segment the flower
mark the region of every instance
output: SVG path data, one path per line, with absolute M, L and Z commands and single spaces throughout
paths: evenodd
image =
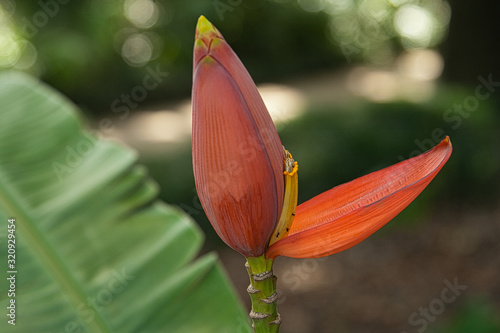
M 193 165 L 196 188 L 202 205 L 212 225 L 221 239 L 232 248 L 246 256 L 256 257 L 263 254 L 282 210 L 284 189 L 283 170 L 284 153 L 280 139 L 263 101 L 246 69 L 219 32 L 207 19 L 201 16 L 198 21 L 194 51 L 192 100 L 193 104 L 193 133 L 192 137 Z
M 451 155 L 452 147 L 448 137 L 431 150 L 415 157 L 333 188 L 313 198 L 297 207 L 297 164 L 290 153 L 283 148 L 275 127 L 253 81 L 241 62 L 215 27 L 202 15 L 198 21 L 194 51 L 194 62 L 192 98 L 193 102 L 193 136 L 192 141 L 194 177 L 201 203 L 213 227 L 224 242 L 247 257 L 259 257 L 263 255 L 271 260 L 278 256 L 302 258 L 315 258 L 340 252 L 357 244 L 382 227 L 412 202 L 439 172 Z

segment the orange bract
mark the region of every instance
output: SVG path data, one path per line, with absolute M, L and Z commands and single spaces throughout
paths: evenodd
M 430 182 L 445 164 L 451 154 L 452 148 L 450 140 L 446 138 L 438 145 L 429 151 L 418 156 L 364 176 L 336 187 L 313 198 L 297 207 L 296 215 L 288 236 L 272 245 L 266 252 L 267 258 L 274 258 L 279 255 L 300 258 L 311 258 L 329 255 L 342 251 L 357 244 L 372 234 L 392 219 L 415 199 Z

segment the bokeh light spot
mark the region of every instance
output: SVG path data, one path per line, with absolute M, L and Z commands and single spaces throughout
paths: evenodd
M 20 49 L 18 44 L 13 37 L 11 32 L 9 29 L 1 28 L 0 26 L 0 67 L 10 67 L 14 65 L 18 60 L 20 56 Z
M 299 90 L 280 84 L 265 84 L 263 85 L 259 85 L 258 89 L 269 112 L 274 122 L 277 126 L 285 123 L 297 117 L 302 113 L 306 106 L 306 102 L 305 98 Z
M 14 66 L 17 69 L 28 69 L 32 68 L 35 64 L 38 57 L 38 53 L 34 45 L 30 42 L 26 40 L 21 40 L 18 44 L 21 51 L 21 54 Z
M 150 0 L 126 0 L 124 4 L 124 13 L 127 19 L 133 24 L 137 27 L 145 29 L 149 28 L 153 26 L 158 22 L 159 16 L 159 9 L 156 3 Z
M 394 28 L 401 36 L 406 38 L 417 47 L 425 47 L 429 46 L 436 28 L 434 20 L 430 13 L 425 9 L 421 7 L 413 5 L 404 5 L 396 12 L 394 20 Z
M 326 3 L 322 0 L 299 0 L 298 3 L 300 7 L 304 10 L 308 12 L 318 12 L 324 9 Z
M 426 81 L 435 80 L 441 75 L 444 65 L 444 61 L 441 55 L 436 51 L 426 49 L 428 50 L 412 50 L 401 55 L 398 61 L 398 66 L 400 73 L 415 80 Z
M 151 60 L 153 53 L 153 45 L 147 36 L 143 34 L 136 33 L 128 37 L 125 41 L 122 47 L 122 55 L 125 60 L 129 65 L 134 66 L 141 66 L 145 64 Z

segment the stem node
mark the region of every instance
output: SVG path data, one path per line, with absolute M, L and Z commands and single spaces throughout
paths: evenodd
M 265 258 L 265 254 L 259 257 L 247 257 L 245 265 L 250 279 L 250 284 L 247 290 L 251 299 L 252 307 L 249 315 L 252 321 L 252 326 L 255 333 L 278 333 L 281 322 L 281 317 L 277 311 L 277 303 L 278 295 L 276 291 L 276 281 L 277 279 L 272 270 L 273 260 Z

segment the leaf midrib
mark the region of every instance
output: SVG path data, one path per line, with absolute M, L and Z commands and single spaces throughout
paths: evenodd
M 11 187 L 8 180 L 0 173 L 0 203 L 1 209 L 11 215 L 7 218 L 15 218 L 16 222 L 16 229 L 22 230 L 22 236 L 32 251 L 48 272 L 68 297 L 73 309 L 76 311 L 77 307 L 83 304 L 89 305 L 86 301 L 88 295 L 71 272 L 69 267 L 57 253 L 49 242 L 38 228 L 33 217 L 28 212 L 30 211 L 23 203 L 15 189 Z M 111 329 L 102 316 L 100 311 L 92 305 L 95 316 L 90 322 L 82 322 L 89 332 L 113 333 Z

